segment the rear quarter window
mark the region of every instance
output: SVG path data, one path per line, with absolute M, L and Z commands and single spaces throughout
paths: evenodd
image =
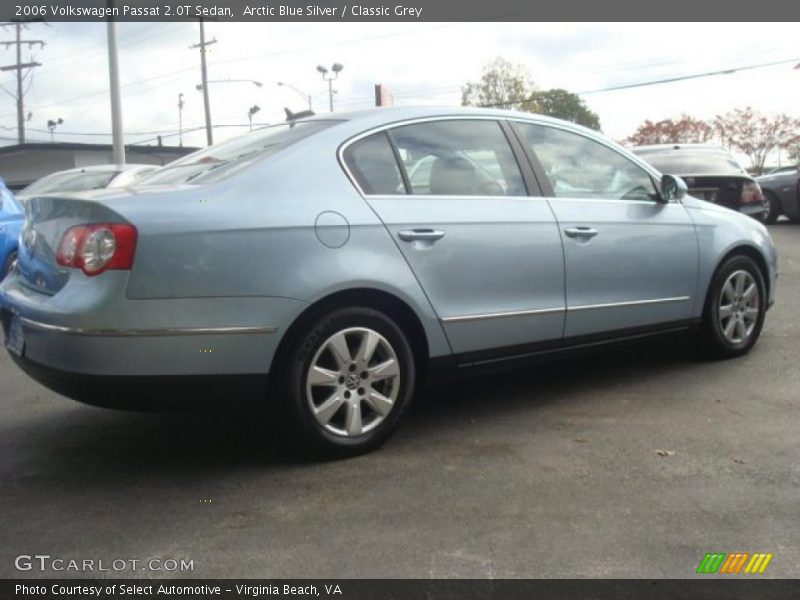
M 346 148 L 343 158 L 347 167 L 363 193 L 370 195 L 383 195 L 406 194 L 400 170 L 386 132 L 379 132 L 357 141 Z

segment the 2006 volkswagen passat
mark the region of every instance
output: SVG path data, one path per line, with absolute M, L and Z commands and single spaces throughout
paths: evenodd
M 744 215 L 688 196 L 682 179 L 665 175 L 590 130 L 529 114 L 490 110 L 396 108 L 305 119 L 262 129 L 189 155 L 128 189 L 35 197 L 28 200 L 17 269 L 0 286 L 6 346 L 18 364 L 41 383 L 76 399 L 99 404 L 167 402 L 199 380 L 199 399 L 220 391 L 233 399 L 239 382 L 268 397 L 278 410 L 267 413 L 277 427 L 292 426 L 309 444 L 331 452 L 352 453 L 375 447 L 397 426 L 425 370 L 496 363 L 641 335 L 701 327 L 708 347 L 721 357 L 745 354 L 757 340 L 775 289 L 776 253 L 765 227 Z

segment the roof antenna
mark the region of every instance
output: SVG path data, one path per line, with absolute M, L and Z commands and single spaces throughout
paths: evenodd
M 300 111 L 296 113 L 292 112 L 288 107 L 285 107 L 284 110 L 286 114 L 286 121 L 292 121 L 303 118 L 314 116 L 315 114 L 312 110 L 308 110 Z

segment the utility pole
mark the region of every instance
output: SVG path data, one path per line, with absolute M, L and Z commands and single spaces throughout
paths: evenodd
M 210 146 L 213 144 L 213 140 L 210 105 L 207 76 L 206 47 L 217 42 L 217 40 L 213 39 L 207 42 L 205 40 L 204 25 L 203 18 L 199 19 L 200 33 L 200 42 L 189 47 L 193 49 L 200 48 L 201 66 L 202 90 L 203 94 L 207 139 L 207 145 Z
M 16 96 L 17 110 L 18 144 L 25 144 L 25 134 L 24 127 L 25 123 L 24 110 L 23 69 L 32 69 L 41 65 L 41 63 L 30 61 L 26 63 L 22 63 L 22 45 L 27 44 L 30 50 L 34 45 L 44 46 L 45 42 L 41 40 L 21 40 L 22 28 L 26 23 L 18 22 L 2 25 L 3 27 L 14 26 L 16 30 L 16 38 L 12 41 L 4 41 L 0 42 L 5 45 L 7 49 L 14 44 L 16 47 L 16 64 L 0 67 L 1 72 L 16 70 L 17 80 L 17 92 Z
M 109 18 L 107 25 L 107 34 L 111 108 L 113 145 L 112 152 L 112 160 L 114 164 L 124 165 L 126 161 L 123 134 L 120 85 L 119 78 L 117 43 L 116 37 L 115 22 Z
M 179 118 L 179 146 L 183 147 L 182 132 L 183 134 L 182 125 L 182 111 L 185 104 L 184 97 L 184 93 L 179 93 L 178 96 L 178 105 L 177 103 Z

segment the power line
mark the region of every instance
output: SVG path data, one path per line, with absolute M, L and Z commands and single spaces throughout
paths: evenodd
M 706 77 L 712 76 L 732 74 L 736 72 L 791 63 L 800 59 L 794 58 L 791 59 L 727 69 L 708 72 L 662 79 L 623 85 L 581 92 L 577 95 L 583 95 L 641 87 L 675 82 Z
M 302 53 L 320 47 L 320 43 L 286 50 L 281 50 L 209 63 L 207 65 L 213 67 L 283 55 Z M 458 24 L 443 24 L 419 30 L 387 33 L 340 41 L 337 45 L 349 45 L 386 38 L 417 34 L 454 26 Z M 188 67 L 169 72 L 164 74 L 146 78 L 124 84 L 120 87 L 125 89 L 187 72 L 193 71 L 196 67 Z M 35 105 L 36 109 L 52 108 L 83 99 L 100 96 L 107 94 L 108 89 L 88 93 L 43 105 Z M 8 115 L 4 114 L 0 118 Z

